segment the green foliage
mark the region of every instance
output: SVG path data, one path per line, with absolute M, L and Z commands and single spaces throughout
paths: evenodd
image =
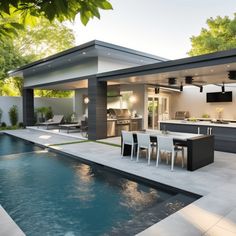
M 47 107 L 49 108 L 47 109 L 45 115 L 45 119 L 48 120 L 53 118 L 53 112 L 51 107 Z
M 40 116 L 38 118 L 40 122 L 42 122 L 46 120 L 51 119 L 53 116 L 53 112 L 51 107 L 39 107 L 35 109 L 36 113 Z
M 3 128 L 7 127 L 6 123 L 4 122 L 2 122 L 1 125 L 2 129 Z
M 197 36 L 192 36 L 191 39 L 192 49 L 187 53 L 192 56 L 204 54 L 224 50 L 231 49 L 236 47 L 236 14 L 235 14 L 233 19 L 230 19 L 228 16 L 222 17 L 219 16 L 215 18 L 211 18 L 207 20 L 207 22 L 208 28 L 202 28 L 201 33 Z
M 69 91 L 53 90 L 34 90 L 34 96 L 37 97 L 41 97 L 58 98 L 65 98 L 72 97 L 74 93 L 73 91 Z
M 9 112 L 9 116 L 10 120 L 12 126 L 16 126 L 18 121 L 18 109 L 16 105 L 14 105 L 10 108 Z
M 108 10 L 112 9 L 111 4 L 106 0 L 69 0 L 71 1 L 65 0 L 42 0 L 38 1 L 34 0 L 5 0 L 0 2 L 0 12 L 9 15 L 13 14 L 12 13 L 20 15 L 20 23 L 27 24 L 31 24 L 39 17 L 44 17 L 51 21 L 56 19 L 61 22 L 67 20 L 73 21 L 78 13 L 80 15 L 81 22 L 85 25 L 89 22 L 88 21 L 94 17 L 100 18 L 99 9 Z
M 37 25 L 33 27 L 28 26 L 22 31 L 18 32 L 18 37 L 14 40 L 14 44 L 21 54 L 21 55 L 30 57 L 30 60 L 33 61 L 47 57 L 51 55 L 65 50 L 75 46 L 75 38 L 72 30 L 65 26 L 61 23 L 57 21 L 51 22 L 45 19 L 41 19 Z
M 7 72 L 11 70 L 36 60 L 67 49 L 73 47 L 75 44 L 75 39 L 72 30 L 66 27 L 62 24 L 58 22 L 51 23 L 47 20 L 41 19 L 38 26 L 32 27 L 26 27 L 25 30 L 18 32 L 18 36 L 12 39 L 9 39 L 8 42 L 2 43 L 0 41 L 0 96 L 22 96 L 23 81 L 21 77 L 8 78 Z M 71 97 L 73 93 L 69 91 L 35 90 L 35 96 L 52 97 Z
M 18 127 L 20 128 L 24 128 L 25 127 L 23 123 L 24 122 L 19 122 Z

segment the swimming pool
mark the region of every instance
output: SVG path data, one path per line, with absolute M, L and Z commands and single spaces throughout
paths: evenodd
M 115 173 L 96 165 L 88 165 L 64 155 L 44 151 L 38 147 L 28 142 L 6 135 L 0 135 L 0 145 L 1 149 L 0 164 L 0 203 L 6 210 L 13 219 L 27 235 L 65 235 L 69 236 L 76 235 L 81 235 L 85 236 L 94 235 L 133 235 L 141 231 L 185 206 L 198 198 L 198 196 L 185 194 L 170 190 L 166 190 L 125 178 L 122 175 Z

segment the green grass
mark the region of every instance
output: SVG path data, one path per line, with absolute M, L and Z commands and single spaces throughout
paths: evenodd
M 121 145 L 110 143 L 103 141 L 91 141 L 89 142 L 93 142 L 107 145 L 117 147 L 121 147 Z
M 111 146 L 116 147 L 121 147 L 121 145 L 109 143 L 108 142 L 100 141 L 84 140 L 80 140 L 82 141 L 67 142 L 63 143 L 51 144 L 48 146 L 59 146 L 63 145 L 76 144 L 88 142 L 92 142 L 102 144 Z
M 51 144 L 47 146 L 59 146 L 63 145 L 76 144 L 80 143 L 89 142 L 88 140 L 80 140 L 82 141 L 78 141 L 68 142 L 63 143 Z

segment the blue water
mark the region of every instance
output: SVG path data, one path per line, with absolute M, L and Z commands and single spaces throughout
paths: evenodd
M 12 138 L 7 135 L 0 135 L 0 145 L 1 149 L 0 164 L 0 203 L 14 220 L 27 235 L 39 236 L 54 235 L 64 235 L 68 236 L 77 235 L 85 236 L 92 235 L 115 235 L 115 232 L 120 232 L 122 225 L 130 221 L 145 210 L 150 209 L 174 195 L 171 193 L 152 188 L 136 182 L 123 178 L 100 167 L 86 165 L 66 156 L 49 152 L 35 151 L 35 146 L 18 139 Z M 11 151 L 18 154 L 10 155 Z M 127 231 L 132 235 L 131 231 Z
M 21 152 L 27 152 L 39 150 L 39 149 L 37 146 L 33 145 L 30 143 L 20 139 L 15 138 L 9 135 L 6 135 L 0 134 L 0 156 L 2 155 L 6 155 L 13 154 Z

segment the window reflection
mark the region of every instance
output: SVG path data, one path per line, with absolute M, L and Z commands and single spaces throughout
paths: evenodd
M 140 210 L 145 207 L 152 204 L 156 201 L 159 196 L 157 190 L 151 188 L 147 188 L 146 191 L 139 189 L 139 185 L 135 182 L 131 181 L 126 180 L 128 181 L 125 181 L 122 187 L 123 191 L 123 195 L 126 197 L 121 201 L 121 204 L 131 208 L 133 208 L 137 210 Z
M 92 201 L 95 196 L 93 192 L 93 184 L 94 182 L 93 175 L 91 167 L 85 164 L 79 164 L 74 166 L 75 172 L 75 181 L 73 194 L 72 198 L 77 198 L 84 202 Z

